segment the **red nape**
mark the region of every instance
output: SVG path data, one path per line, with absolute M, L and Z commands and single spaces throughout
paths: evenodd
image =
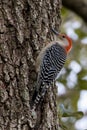
M 65 36 L 68 41 L 69 44 L 67 44 L 69 45 L 65 47 L 67 53 L 69 53 L 72 47 L 72 42 L 71 38 L 70 38 L 67 36 Z

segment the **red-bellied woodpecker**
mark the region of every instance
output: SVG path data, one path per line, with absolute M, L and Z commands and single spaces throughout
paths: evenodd
M 69 52 L 72 46 L 72 42 L 70 38 L 66 35 L 65 34 L 61 34 L 52 29 L 54 33 L 58 36 L 58 41 L 54 41 L 50 43 L 44 48 L 43 48 L 38 57 L 37 60 L 36 69 L 37 67 L 38 75 L 36 88 L 32 101 L 33 99 L 33 108 L 36 108 L 41 99 L 43 99 L 48 88 L 53 81 L 54 81 L 58 74 L 60 72 L 64 65 L 67 55 Z

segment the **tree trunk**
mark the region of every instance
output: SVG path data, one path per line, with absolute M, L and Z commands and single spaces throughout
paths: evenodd
M 1 0 L 0 5 L 1 6 L 0 19 L 1 24 L 0 29 L 0 84 L 0 130 L 58 130 L 58 119 L 57 115 L 56 94 L 56 87 L 51 86 L 48 91 L 45 98 L 37 112 L 37 117 L 33 115 L 32 119 L 30 104 L 32 95 L 34 91 L 34 88 L 37 77 L 37 74 L 35 68 L 35 60 L 41 49 L 45 44 L 47 41 L 51 42 L 54 38 L 54 37 L 51 32 L 50 27 L 56 27 L 57 31 L 58 30 L 60 25 L 61 20 L 60 15 L 60 10 L 61 4 L 60 0 L 5 0 Z

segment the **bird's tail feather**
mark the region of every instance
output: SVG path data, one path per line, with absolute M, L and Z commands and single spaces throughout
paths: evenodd
M 32 108 L 36 108 L 39 104 L 40 102 L 43 98 L 44 97 L 48 87 L 46 85 L 46 87 L 42 85 L 38 91 L 36 89 L 34 92 L 32 99 Z

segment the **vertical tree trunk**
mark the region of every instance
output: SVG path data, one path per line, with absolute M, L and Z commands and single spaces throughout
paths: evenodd
M 0 17 L 0 24 L 1 22 L 0 29 L 0 130 L 54 130 L 58 130 L 58 119 L 57 115 L 56 96 L 56 86 L 55 88 L 51 87 L 46 95 L 46 97 L 43 102 L 37 114 L 38 118 L 36 118 L 37 125 L 33 129 L 32 126 L 31 114 L 30 103 L 31 97 L 33 93 L 34 89 L 34 85 L 36 81 L 37 77 L 36 71 L 35 68 L 35 60 L 39 52 L 46 42 L 49 41 L 49 42 L 54 39 L 54 37 L 51 32 L 50 29 L 51 26 L 55 27 L 58 29 L 60 25 L 61 20 L 60 15 L 60 10 L 61 4 L 60 0 L 1 0 L 0 3 L 1 8 Z

